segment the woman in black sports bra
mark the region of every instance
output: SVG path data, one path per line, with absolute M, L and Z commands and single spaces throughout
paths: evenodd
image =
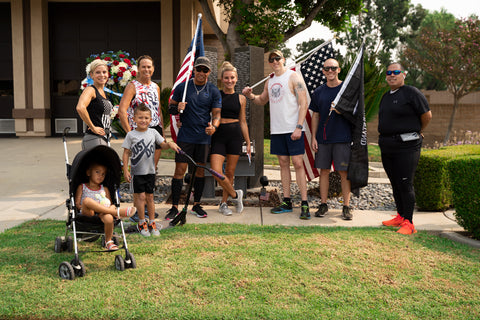
M 82 141 L 82 150 L 88 149 L 97 145 L 107 145 L 111 122 L 111 114 L 113 107 L 112 103 L 107 99 L 104 90 L 105 85 L 109 78 L 109 74 L 107 65 L 103 60 L 97 59 L 90 64 L 90 70 L 89 74 L 93 81 L 93 85 L 86 87 L 82 93 L 77 104 L 76 109 L 81 118 L 87 126 L 86 132 Z
M 235 67 L 229 62 L 224 62 L 222 66 L 221 79 L 223 84 L 222 97 L 222 105 L 220 126 L 212 137 L 211 146 L 211 153 L 210 157 L 211 167 L 218 172 L 222 172 L 222 167 L 226 158 L 225 173 L 228 184 L 231 188 L 224 188 L 222 199 L 218 210 L 225 215 L 231 215 L 232 211 L 228 207 L 227 203 L 228 196 L 234 194 L 233 184 L 234 174 L 242 149 L 243 140 L 246 141 L 248 154 L 250 155 L 250 141 L 246 117 L 246 97 L 235 92 L 235 86 L 238 79 L 238 75 Z M 237 205 L 237 212 L 242 210 Z

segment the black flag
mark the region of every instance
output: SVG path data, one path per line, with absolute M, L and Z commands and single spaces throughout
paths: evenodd
M 364 94 L 364 66 L 363 59 L 364 45 L 362 44 L 354 63 L 349 72 L 339 93 L 333 102 L 335 109 L 339 111 L 352 125 L 352 136 L 351 153 L 348 171 L 348 178 L 351 182 L 351 186 L 352 192 L 358 195 L 358 189 L 367 186 L 368 182 L 368 158 L 367 133 L 365 117 Z

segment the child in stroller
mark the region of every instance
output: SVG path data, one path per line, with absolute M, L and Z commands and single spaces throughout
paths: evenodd
M 104 225 L 105 243 L 105 249 L 110 250 L 118 250 L 118 246 L 112 241 L 114 226 L 114 220 L 117 216 L 116 207 L 112 203 L 109 189 L 102 185 L 106 175 L 107 169 L 104 165 L 92 162 L 86 171 L 86 175 L 89 181 L 78 185 L 75 195 L 75 204 L 80 211 L 80 215 L 91 217 L 97 215 Z M 129 217 L 135 214 L 136 207 L 120 208 L 120 217 Z

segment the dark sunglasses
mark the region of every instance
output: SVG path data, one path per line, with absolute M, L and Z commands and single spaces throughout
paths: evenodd
M 273 63 L 274 61 L 278 61 L 277 62 L 281 60 L 282 58 L 277 56 L 276 57 L 272 57 L 268 59 L 269 63 Z
M 395 74 L 393 75 L 398 75 L 404 72 L 400 70 L 387 70 L 386 73 L 386 75 L 390 75 Z
M 210 70 L 210 69 L 204 66 L 198 66 L 194 69 L 198 72 L 208 73 Z
M 332 70 L 330 71 L 335 71 L 339 68 L 336 66 L 326 66 L 328 67 L 323 67 L 323 70 L 328 72 L 328 71 Z

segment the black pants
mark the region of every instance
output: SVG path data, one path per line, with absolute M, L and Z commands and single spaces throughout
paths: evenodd
M 382 163 L 385 171 L 391 183 L 394 198 L 398 213 L 404 218 L 412 222 L 415 200 L 415 194 L 413 184 L 414 177 L 420 156 L 421 148 L 414 148 L 416 149 L 409 152 L 392 153 L 388 152 L 381 152 Z

